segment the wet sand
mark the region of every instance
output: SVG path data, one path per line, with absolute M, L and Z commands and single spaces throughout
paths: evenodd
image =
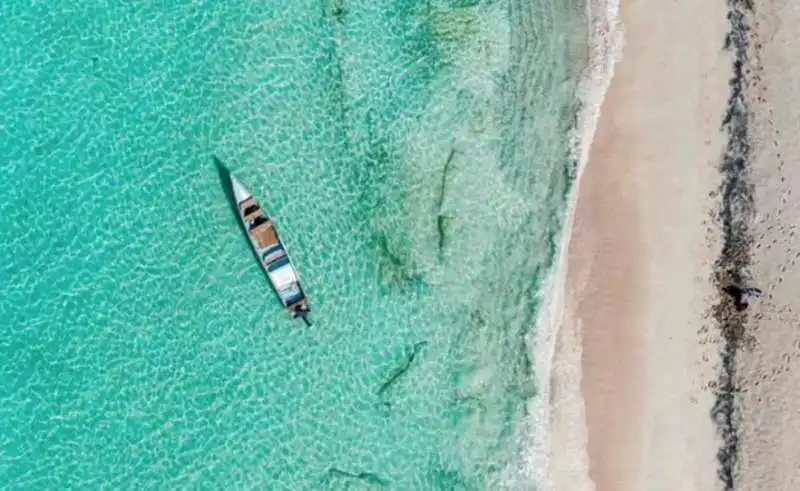
M 708 217 L 720 204 L 714 194 L 723 179 L 718 169 L 727 138 L 720 128 L 730 90 L 731 54 L 722 49 L 728 27 L 725 2 L 630 0 L 620 6 L 626 46 L 606 98 L 585 171 L 577 189 L 578 199 L 568 253 L 565 317 L 554 365 L 580 351 L 589 476 L 598 491 L 707 490 L 719 489 L 717 452 L 721 445 L 717 426 L 710 416 L 717 395 L 708 386 L 717 379 L 719 343 L 708 315 L 719 294 L 712 280 L 712 267 L 720 252 L 720 234 Z M 553 470 L 555 489 L 566 489 L 570 479 L 558 466 L 567 461 L 554 444 Z M 553 421 L 559 421 L 566 405 L 555 401 Z M 556 368 L 553 378 L 557 388 L 560 376 Z

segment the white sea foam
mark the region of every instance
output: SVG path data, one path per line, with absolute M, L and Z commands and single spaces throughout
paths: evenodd
M 570 474 L 570 490 L 593 490 L 594 486 L 588 476 L 587 440 L 582 395 L 580 391 L 581 372 L 580 365 L 580 339 L 566 360 L 569 366 L 560 368 L 560 398 L 574 405 L 566 415 L 575 422 L 567 426 L 572 433 L 555 435 L 551 433 L 553 365 L 558 335 L 564 324 L 564 303 L 568 248 L 572 230 L 580 180 L 588 159 L 589 152 L 599 119 L 602 105 L 613 76 L 615 64 L 621 59 L 624 40 L 622 26 L 619 21 L 619 0 L 588 0 L 586 7 L 589 49 L 588 59 L 576 92 L 581 105 L 571 139 L 572 157 L 576 165 L 561 240 L 550 275 L 550 288 L 541 292 L 539 317 L 529 343 L 533 348 L 538 391 L 536 397 L 529 402 L 529 419 L 523 427 L 521 447 L 523 451 L 521 464 L 517 470 L 516 482 L 535 482 L 539 490 L 554 490 L 551 462 L 552 442 L 555 438 L 568 441 L 570 469 L 557 469 Z

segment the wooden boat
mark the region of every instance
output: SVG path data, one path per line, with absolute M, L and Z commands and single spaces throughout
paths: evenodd
M 249 238 L 252 246 L 275 291 L 293 319 L 299 317 L 310 327 L 311 323 L 308 317 L 310 310 L 308 300 L 300 284 L 298 275 L 284 246 L 267 212 L 256 202 L 251 193 L 230 173 L 230 180 L 237 211 Z

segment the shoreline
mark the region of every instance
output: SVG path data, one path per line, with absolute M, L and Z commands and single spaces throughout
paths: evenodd
M 536 325 L 535 335 L 531 341 L 533 347 L 537 385 L 541 391 L 538 397 L 530 401 L 528 409 L 536 425 L 523 439 L 527 442 L 521 471 L 528 481 L 535 477 L 530 474 L 536 469 L 547 469 L 534 478 L 541 489 L 593 490 L 593 486 L 588 478 L 588 461 L 585 450 L 586 432 L 582 422 L 584 418 L 582 398 L 580 392 L 580 345 L 573 331 L 565 327 L 565 301 L 567 274 L 567 257 L 578 198 L 578 186 L 587 163 L 591 145 L 600 117 L 600 112 L 624 44 L 624 34 L 619 19 L 619 0 L 587 0 L 585 6 L 587 51 L 576 92 L 579 103 L 575 124 L 571 131 L 571 156 L 573 179 L 567 200 L 564 223 L 555 259 L 550 271 L 549 288 L 544 291 L 540 303 L 542 307 Z
M 706 385 L 715 379 L 719 353 L 713 339 L 702 334 L 707 329 L 710 299 L 717 298 L 711 281 L 713 264 L 719 255 L 718 237 L 709 237 L 707 222 L 709 209 L 720 209 L 707 197 L 721 186 L 718 165 L 726 143 L 719 126 L 726 107 L 731 62 L 721 47 L 727 34 L 726 5 L 696 6 L 685 0 L 666 5 L 650 0 L 623 3 L 620 10 L 626 46 L 605 99 L 584 175 L 576 180 L 574 226 L 567 241 L 566 288 L 562 325 L 557 335 L 552 374 L 551 473 L 554 482 L 571 483 L 577 472 L 567 464 L 581 449 L 558 444 L 559 431 L 584 422 L 589 479 L 596 491 L 655 489 L 713 490 L 720 484 L 715 459 L 722 443 L 710 415 L 716 401 Z M 557 393 L 578 384 L 583 400 L 560 400 Z M 577 376 L 570 367 L 576 360 L 581 367 Z

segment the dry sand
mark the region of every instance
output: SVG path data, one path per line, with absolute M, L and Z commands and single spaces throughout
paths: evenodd
M 598 491 L 719 490 L 716 453 L 721 443 L 710 415 L 715 396 L 706 385 L 716 379 L 718 347 L 704 335 L 709 307 L 717 296 L 711 282 L 712 264 L 720 252 L 719 235 L 708 231 L 708 212 L 719 204 L 708 195 L 720 186 L 718 167 L 727 137 L 719 130 L 730 89 L 731 55 L 721 49 L 728 27 L 725 2 L 629 0 L 620 5 L 625 34 L 625 48 L 606 99 L 585 172 L 578 186 L 578 200 L 568 254 L 565 318 L 554 363 L 553 387 L 559 388 L 559 359 L 575 356 L 575 340 L 582 340 L 582 377 L 590 477 Z M 556 490 L 573 489 L 563 450 L 553 444 L 552 473 Z M 563 425 L 567 406 L 554 395 L 554 430 Z
M 800 341 L 800 244 L 800 189 L 792 189 L 800 183 L 800 137 L 800 35 L 796 27 L 800 21 L 800 3 L 787 1 L 758 2 L 757 13 L 749 15 L 755 31 L 750 35 L 750 72 L 748 96 L 752 118 L 749 139 L 753 147 L 749 164 L 749 181 L 754 185 L 755 221 L 750 227 L 754 241 L 750 274 L 752 283 L 764 290 L 764 295 L 754 303 L 745 325 L 749 341 L 738 357 L 736 382 L 741 389 L 737 407 L 740 416 L 739 435 L 739 464 L 735 487 L 736 491 L 795 491 L 800 489 Z

